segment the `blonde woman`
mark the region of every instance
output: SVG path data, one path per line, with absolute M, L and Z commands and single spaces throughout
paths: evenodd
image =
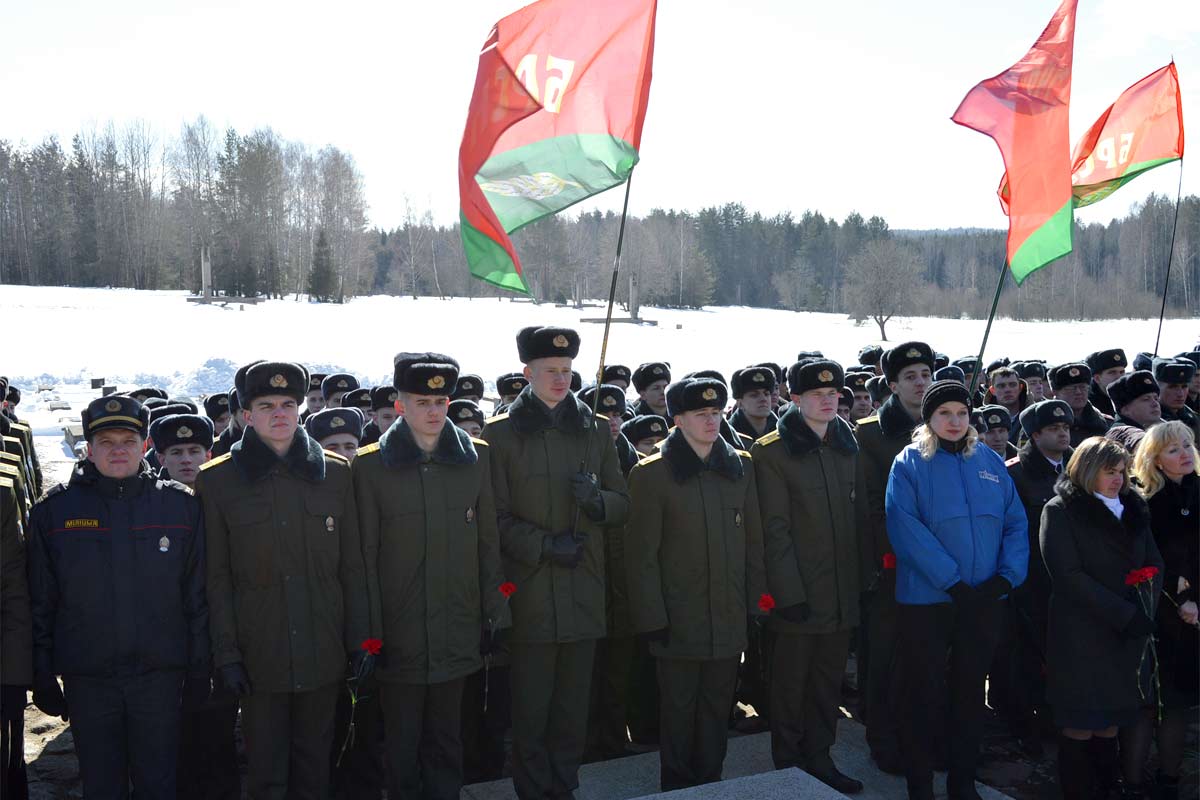
M 907 767 L 909 800 L 933 800 L 933 742 L 939 739 L 945 723 L 939 710 L 949 707 L 947 794 L 951 800 L 978 800 L 974 777 L 983 727 L 984 681 L 1002 630 L 1002 597 L 1025 580 L 1029 561 L 1027 519 L 1022 502 L 1000 456 L 980 442 L 970 423 L 969 394 L 964 384 L 950 380 L 934 382 L 925 392 L 921 406 L 923 424 L 914 431 L 913 440 L 893 461 L 886 491 L 887 532 L 896 557 L 900 742 Z
M 1133 479 L 1149 505 L 1151 530 L 1165 565 L 1163 591 L 1172 601 L 1160 603 L 1156 617 L 1163 715 L 1156 732 L 1160 766 L 1156 778 L 1157 798 L 1172 800 L 1178 797 L 1178 783 L 1187 723 L 1196 717 L 1195 709 L 1200 700 L 1200 629 L 1197 625 L 1197 588 L 1200 584 L 1200 466 L 1192 430 L 1181 421 L 1168 421 L 1151 428 L 1142 440 L 1133 465 Z M 1145 713 L 1134 728 L 1122 731 L 1122 739 L 1147 751 L 1154 718 Z
M 1103 437 L 1090 437 L 1078 446 L 1041 517 L 1040 546 L 1051 583 L 1047 637 L 1047 694 L 1059 735 L 1059 778 L 1064 800 L 1087 800 L 1106 796 L 1116 781 L 1118 727 L 1134 726 L 1151 697 L 1150 670 L 1141 666 L 1148 639 L 1155 630 L 1153 605 L 1161 585 L 1162 561 L 1150 530 L 1150 517 L 1146 502 L 1130 487 L 1127 472 L 1133 457 L 1119 444 Z M 1121 747 L 1126 797 L 1141 797 L 1140 766 L 1129 748 Z M 1132 570 L 1154 566 L 1160 573 L 1143 592 L 1151 606 L 1147 614 L 1137 590 L 1125 582 Z

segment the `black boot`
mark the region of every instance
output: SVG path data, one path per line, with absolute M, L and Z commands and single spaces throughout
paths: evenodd
M 1060 734 L 1058 738 L 1058 764 L 1059 784 L 1064 800 L 1095 800 L 1092 764 L 1089 755 L 1089 742 L 1070 738 Z
M 1114 737 L 1106 738 L 1094 737 L 1087 742 L 1089 758 L 1091 762 L 1095 788 L 1093 796 L 1097 800 L 1108 800 L 1112 795 L 1119 782 L 1120 772 L 1120 766 L 1118 758 L 1118 739 Z
M 934 800 L 935 796 L 933 786 L 932 776 L 917 778 L 910 776 L 907 779 L 907 788 L 908 800 Z
M 949 800 L 983 800 L 975 787 L 975 778 L 974 774 L 966 775 L 958 775 L 950 772 L 947 779 L 947 796 Z
M 1168 776 L 1160 771 L 1156 775 L 1154 800 L 1178 800 L 1179 794 L 1179 776 Z

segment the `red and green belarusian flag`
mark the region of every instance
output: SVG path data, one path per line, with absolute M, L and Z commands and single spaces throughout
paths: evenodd
M 459 173 L 461 237 L 471 273 L 484 281 L 519 292 L 529 293 L 509 233 L 627 180 L 637 160 L 650 85 L 657 0 L 540 0 L 497 22 L 484 45 L 460 151 Z
M 1083 207 L 1103 199 L 1141 174 L 1153 168 L 1182 158 L 1184 151 L 1184 132 L 1180 91 L 1176 66 L 1172 62 L 1129 87 L 1097 120 L 1076 145 L 1073 155 L 1073 181 L 1076 207 Z
M 1007 260 L 1015 280 L 1020 284 L 1029 274 L 1072 250 L 1073 209 L 1069 131 L 1069 112 L 1076 8 L 1078 0 L 1063 0 L 1044 31 L 1024 57 L 1005 72 L 982 82 L 969 91 L 952 117 L 953 121 L 990 136 L 1000 148 L 1010 186 Z

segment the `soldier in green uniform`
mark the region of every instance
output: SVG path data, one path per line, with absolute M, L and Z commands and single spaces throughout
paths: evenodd
M 377 670 L 386 730 L 386 757 L 390 779 L 388 797 L 400 800 L 457 800 L 463 781 L 463 751 L 460 735 L 464 679 L 481 667 L 480 629 L 485 630 L 485 651 L 498 631 L 509 627 L 492 491 L 488 445 L 467 435 L 446 418 L 449 398 L 458 377 L 458 363 L 449 357 L 434 353 L 401 353 L 394 361 L 394 383 L 403 417 L 374 444 L 362 449 L 352 468 L 370 599 L 372 636 L 384 641 L 384 658 Z
M 665 399 L 665 391 L 671 378 L 670 366 L 664 362 L 646 362 L 632 372 L 632 383 L 639 396 L 639 400 L 634 405 L 632 410 L 637 415 L 653 415 L 667 416 L 667 409 Z
M 604 529 L 625 523 L 629 502 L 607 420 L 593 418 L 589 409 L 570 394 L 571 364 L 579 349 L 579 334 L 566 328 L 526 327 L 517 334 L 517 347 L 528 383 L 504 414 L 489 420 L 482 437 L 491 445 L 491 468 L 505 574 L 517 587 L 512 599 L 511 680 L 513 714 L 513 781 L 519 799 L 569 798 L 578 784 L 578 768 L 585 746 L 589 692 L 596 640 L 606 635 L 605 602 Z
M 852 631 L 859 623 L 860 559 L 854 506 L 857 444 L 851 425 L 837 414 L 837 401 L 845 379 L 841 367 L 833 361 L 819 360 L 793 364 L 788 379 L 792 402 L 773 433 L 759 439 L 752 449 L 763 528 L 768 588 L 777 604 L 769 620 L 774 636 L 771 699 L 772 754 L 776 768 L 800 767 L 845 795 L 862 791 L 862 783 L 841 773 L 830 758 L 841 702 L 841 687 Z
M 935 360 L 931 347 L 923 342 L 906 342 L 886 351 L 881 358 L 885 381 L 890 393 L 875 415 L 860 419 L 855 433 L 859 446 L 856 485 L 860 542 L 860 576 L 869 595 L 866 609 L 866 689 L 861 700 L 866 723 L 866 736 L 873 758 L 881 769 L 891 774 L 905 774 L 899 751 L 897 722 L 891 708 L 891 686 L 896 642 L 897 608 L 895 597 L 895 568 L 886 568 L 893 556 L 886 525 L 885 494 L 892 463 L 898 453 L 910 443 L 913 430 L 921 419 L 921 404 L 925 391 L 931 383 Z
M 248 757 L 247 794 L 257 800 L 278 800 L 285 797 L 326 800 L 336 703 L 349 658 L 357 670 L 366 657 L 361 645 L 368 636 L 369 614 L 356 507 L 348 462 L 323 450 L 298 425 L 299 406 L 309 386 L 307 371 L 297 364 L 260 362 L 247 369 L 239 393 L 247 429 L 228 454 L 205 464 L 195 486 L 203 503 L 208 549 L 208 597 L 214 664 L 224 685 L 241 696 L 242 722 Z
M 732 376 L 732 396 L 737 402 L 737 408 L 729 418 L 729 425 L 737 432 L 756 439 L 773 431 L 778 420 L 774 410 L 772 398 L 777 390 L 777 382 L 773 371 L 767 367 L 748 367 L 734 372 Z
M 719 781 L 726 752 L 729 714 L 733 702 L 739 659 L 746 646 L 747 616 L 756 611 L 764 588 L 762 538 L 754 469 L 749 453 L 735 449 L 718 436 L 727 394 L 724 384 L 711 378 L 683 379 L 667 389 L 667 406 L 676 426 L 656 454 L 645 459 L 630 472 L 631 514 L 626 549 L 634 630 L 646 635 L 657 664 L 660 692 L 660 787 L 664 791 Z
M 33 683 L 32 628 L 29 588 L 26 575 L 25 536 L 26 509 L 25 500 L 12 477 L 0 474 L 0 632 L 0 677 L 0 791 L 4 796 L 17 798 L 27 796 L 24 757 L 24 713 L 27 697 L 27 689 Z

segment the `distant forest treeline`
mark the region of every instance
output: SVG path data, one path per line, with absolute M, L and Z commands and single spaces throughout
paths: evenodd
M 330 146 L 317 151 L 267 130 L 218 132 L 202 116 L 165 141 L 141 123 L 81 132 L 66 145 L 51 137 L 31 148 L 0 140 L 0 283 L 200 290 L 202 247 L 210 252 L 215 290 L 234 296 L 280 296 L 309 292 L 331 300 L 371 294 L 494 296 L 500 292 L 469 277 L 456 227 L 436 226 L 429 211 L 412 207 L 390 228 L 373 227 L 368 219 L 363 179 L 350 155 Z M 895 259 L 911 288 L 893 314 L 985 317 L 1004 255 L 1003 231 L 891 231 L 885 219 L 852 213 L 840 222 L 815 211 L 766 217 L 733 202 L 697 211 L 658 210 L 628 221 L 618 297 L 625 302 L 671 306 L 744 305 L 872 315 L 859 283 L 880 272 L 854 266 L 868 243 L 890 240 L 873 255 Z M 1157 315 L 1175 211 L 1174 199 L 1153 194 L 1122 220 L 1076 227 L 1074 252 L 1004 294 L 1000 313 L 1022 319 L 1083 319 Z M 618 216 L 594 212 L 543 219 L 513 236 L 536 300 L 563 302 L 606 295 L 617 233 Z M 1200 316 L 1200 197 L 1190 195 L 1181 203 L 1167 310 L 1174 316 Z

